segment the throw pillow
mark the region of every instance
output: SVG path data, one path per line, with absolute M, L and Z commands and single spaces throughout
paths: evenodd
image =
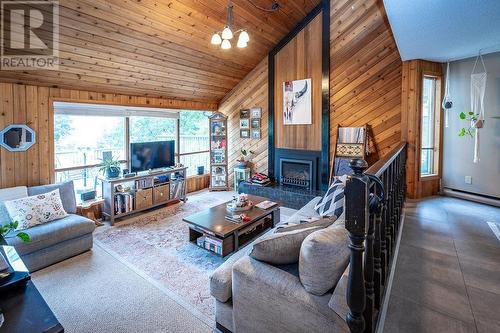
M 310 222 L 302 221 L 298 224 L 294 223 L 289 223 L 291 224 L 285 223 L 281 225 L 280 225 L 276 228 L 275 233 L 279 233 L 297 230 L 313 227 L 318 227 L 325 228 L 329 226 L 335 222 L 337 218 L 333 217 L 325 217 L 323 218 L 319 218 L 315 220 L 311 220 Z
M 20 187 L 15 187 L 0 189 L 0 225 L 4 225 L 10 223 L 11 219 L 9 215 L 5 206 L 4 201 L 13 200 L 26 197 L 28 196 L 27 190 L 27 186 L 18 186 Z
M 6 208 L 11 219 L 17 220 L 19 224 L 17 230 L 27 229 L 37 225 L 66 217 L 67 214 L 63 207 L 58 189 L 51 192 L 14 200 L 4 202 Z
M 319 227 L 311 227 L 303 229 L 286 232 L 267 234 L 256 240 L 250 253 L 248 254 L 254 259 L 276 265 L 296 263 L 298 261 L 301 244 L 306 237 L 313 232 L 322 229 Z
M 315 209 L 319 215 L 323 217 L 328 216 L 334 216 L 338 218 L 343 212 L 344 206 L 344 188 L 347 177 L 346 175 L 339 177 L 335 177 L 329 187 L 324 197 L 316 204 Z
M 345 270 L 349 262 L 350 252 L 348 246 L 348 233 L 343 222 L 333 224 L 329 227 L 316 231 L 305 238 L 300 250 L 299 263 L 299 277 L 302 284 L 307 292 L 317 295 L 323 295 L 335 286 Z

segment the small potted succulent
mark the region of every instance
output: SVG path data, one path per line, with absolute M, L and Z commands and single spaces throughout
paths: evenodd
M 120 161 L 117 159 L 112 158 L 114 157 L 110 157 L 102 160 L 101 168 L 98 170 L 106 176 L 106 178 L 115 178 L 119 177 L 120 173 Z
M 237 160 L 237 167 L 240 168 L 246 168 L 249 162 L 254 154 L 254 152 L 250 150 L 241 149 L 241 154 L 239 158 Z

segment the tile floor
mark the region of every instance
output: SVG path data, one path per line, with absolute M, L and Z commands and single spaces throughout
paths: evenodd
M 434 197 L 407 203 L 405 220 L 385 325 L 383 332 L 437 332 L 441 333 L 470 332 L 484 333 L 500 332 L 500 243 L 487 222 L 500 223 L 500 208 L 489 206 L 448 197 Z

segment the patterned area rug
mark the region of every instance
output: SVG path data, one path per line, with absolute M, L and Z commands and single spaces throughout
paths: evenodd
M 132 218 L 118 223 L 113 226 L 105 226 L 97 228 L 94 235 L 97 244 L 131 268 L 160 287 L 182 304 L 203 319 L 213 322 L 215 315 L 214 303 L 209 291 L 209 277 L 213 271 L 223 263 L 227 258 L 222 258 L 193 244 L 188 241 L 188 225 L 182 222 L 182 218 L 210 207 L 229 201 L 232 197 L 232 192 L 217 193 L 207 192 L 201 192 L 190 196 L 188 202 L 177 204 Z

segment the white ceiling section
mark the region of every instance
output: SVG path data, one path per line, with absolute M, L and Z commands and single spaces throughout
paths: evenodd
M 432 61 L 443 62 L 471 57 L 477 55 L 480 49 L 483 54 L 500 51 L 500 0 L 384 0 L 385 8 L 402 60 L 422 59 Z

